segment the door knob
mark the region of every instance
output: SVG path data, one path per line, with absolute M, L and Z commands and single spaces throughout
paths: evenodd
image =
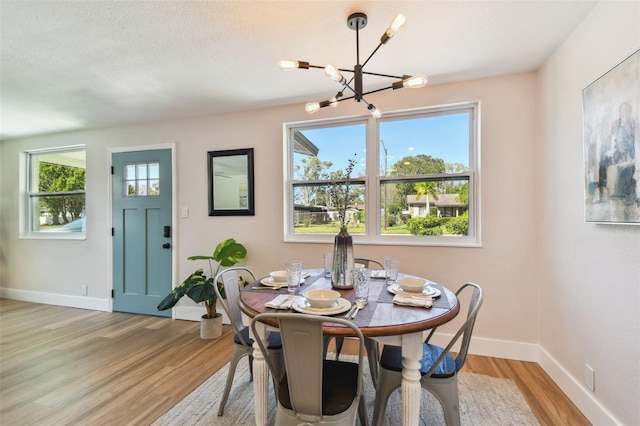
M 171 247 L 170 243 L 165 243 L 161 246 L 163 247 L 161 248 L 168 249 Z

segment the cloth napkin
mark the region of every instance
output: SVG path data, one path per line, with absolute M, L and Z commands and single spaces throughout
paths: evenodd
M 370 277 L 373 278 L 384 279 L 386 278 L 386 274 L 384 269 L 382 270 L 371 270 L 370 273 Z
M 290 309 L 296 297 L 288 294 L 281 294 L 265 304 L 266 307 L 277 309 Z
M 419 307 L 430 308 L 432 307 L 432 298 L 428 297 L 409 296 L 405 296 L 396 294 L 393 299 L 394 304 L 402 305 Z

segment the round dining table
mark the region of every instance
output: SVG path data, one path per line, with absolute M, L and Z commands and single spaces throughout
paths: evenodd
M 402 347 L 402 424 L 410 426 L 419 424 L 421 391 L 420 378 L 420 361 L 422 357 L 422 344 L 429 330 L 455 318 L 460 308 L 456 295 L 450 289 L 427 279 L 428 284 L 439 291 L 440 295 L 433 299 L 431 308 L 400 305 L 393 303 L 394 295 L 388 289 L 384 278 L 376 278 L 378 274 L 372 274 L 368 302 L 352 321 L 361 331 L 365 337 L 371 338 L 383 344 L 398 346 Z M 286 283 L 280 288 L 266 286 L 262 282 L 264 278 L 251 283 L 241 291 L 238 302 L 243 315 L 243 323 L 248 325 L 253 317 L 261 313 L 275 311 L 265 305 L 281 294 L 288 294 Z M 255 410 L 256 425 L 261 426 L 266 424 L 267 418 L 268 385 L 269 375 L 268 368 L 254 336 L 253 366 Z M 307 276 L 296 293 L 301 295 L 309 289 L 332 288 L 331 279 L 324 276 L 323 269 L 308 269 L 304 271 Z M 330 322 L 331 316 L 327 316 L 327 322 L 323 327 L 323 331 L 327 336 L 342 337 L 354 336 L 349 328 Z M 260 338 L 264 338 L 267 333 L 277 327 L 277 323 L 256 323 L 256 330 Z M 352 303 L 355 299 L 352 289 L 338 289 L 342 298 L 348 300 Z M 399 273 L 399 277 L 412 277 L 414 276 Z M 334 316 L 344 317 L 344 312 Z

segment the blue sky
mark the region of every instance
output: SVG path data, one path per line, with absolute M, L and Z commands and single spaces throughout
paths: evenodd
M 468 121 L 468 113 L 463 113 L 438 116 L 419 117 L 408 119 L 388 121 L 380 121 L 380 136 L 387 151 L 387 168 L 391 168 L 394 163 L 404 157 L 422 154 L 430 155 L 435 158 L 441 158 L 447 163 L 460 163 L 468 165 L 469 130 Z M 318 158 L 323 161 L 331 161 L 333 165 L 332 170 L 342 169 L 346 168 L 349 159 L 355 154 L 362 172 L 354 173 L 355 175 L 364 173 L 366 127 L 363 123 L 362 124 L 306 130 L 301 132 L 319 148 Z M 384 168 L 384 153 L 381 145 L 380 151 L 382 156 L 380 170 Z

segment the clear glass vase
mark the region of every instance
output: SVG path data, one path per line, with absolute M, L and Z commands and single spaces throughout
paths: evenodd
M 334 241 L 333 263 L 332 270 L 332 286 L 339 289 L 344 288 L 353 288 L 352 276 L 351 272 L 354 267 L 353 244 L 352 236 L 350 236 L 346 228 L 341 228 L 340 232 L 335 236 Z

